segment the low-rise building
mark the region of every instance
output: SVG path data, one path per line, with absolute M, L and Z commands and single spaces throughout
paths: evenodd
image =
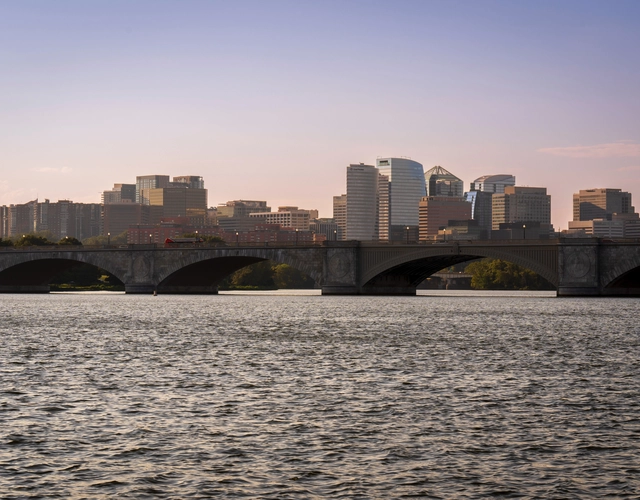
M 338 241 L 342 240 L 341 228 L 340 228 L 333 218 L 318 218 L 317 219 L 313 219 L 310 223 L 309 229 L 313 232 L 318 235 L 324 235 L 326 241 Z
M 505 186 L 504 193 L 497 193 L 492 195 L 492 230 L 500 230 L 500 224 L 511 223 L 517 223 L 538 222 L 542 224 L 551 224 L 551 200 L 549 195 L 547 195 L 546 188 L 540 187 Z
M 301 231 L 308 231 L 311 218 L 313 213 L 315 219 L 318 214 L 318 210 L 306 210 L 293 206 L 280 206 L 277 212 L 261 212 L 249 214 L 249 217 L 260 220 L 263 224 L 277 224 L 284 228 L 292 228 Z
M 341 195 L 333 197 L 333 218 L 338 226 L 338 240 L 342 241 L 346 239 L 346 230 L 347 208 L 347 197 L 346 193 Z M 387 220 L 388 218 L 388 212 L 387 214 Z M 388 226 L 388 219 L 387 224 Z
M 438 234 L 440 229 L 447 226 L 450 220 L 467 220 L 471 219 L 471 204 L 462 197 L 434 196 L 427 196 L 422 198 L 419 204 L 419 237 L 420 241 L 434 240 L 438 238 Z M 406 238 L 414 242 L 409 233 Z
M 488 233 L 487 229 L 481 226 L 477 220 L 449 220 L 447 226 L 438 231 L 438 239 L 441 239 L 445 241 L 456 240 L 484 240 L 488 239 Z
M 592 236 L 604 238 L 624 238 L 624 221 L 621 220 L 593 219 L 592 220 L 578 221 L 569 221 L 568 226 L 568 233 L 587 236 Z

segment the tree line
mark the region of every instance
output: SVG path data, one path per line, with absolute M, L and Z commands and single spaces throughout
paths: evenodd
M 55 241 L 51 241 L 47 235 L 31 234 L 27 234 L 16 238 L 8 238 L 4 239 L 0 238 L 0 247 L 13 247 L 36 246 L 45 246 L 68 245 L 82 245 L 81 241 L 73 237 L 65 237 L 56 242 Z
M 554 286 L 542 277 L 530 270 L 507 261 L 496 259 L 485 259 L 473 262 L 467 265 L 464 272 L 472 275 L 471 284 L 471 288 L 481 290 L 555 290 Z

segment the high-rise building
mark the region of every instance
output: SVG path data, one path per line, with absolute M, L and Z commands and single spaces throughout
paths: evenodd
M 378 239 L 382 241 L 389 241 L 390 216 L 390 185 L 388 176 L 379 173 L 378 180 Z
M 472 191 L 465 193 L 464 199 L 471 204 L 471 219 L 477 221 L 479 228 L 488 238 L 492 229 L 492 193 L 483 191 Z
M 93 204 L 75 203 L 69 200 L 60 200 L 55 203 L 50 203 L 49 200 L 45 200 L 40 209 L 43 221 L 46 219 L 46 230 L 52 233 L 53 237 L 57 239 L 61 239 L 67 236 L 76 238 L 82 240 L 89 237 L 98 236 L 100 233 L 102 218 L 102 208 L 100 204 Z
M 338 232 L 338 240 L 346 240 L 346 227 L 347 205 L 347 194 L 343 194 L 338 196 L 333 196 L 333 217 L 339 229 Z
M 9 208 L 5 204 L 0 207 L 0 238 L 9 238 Z
M 412 240 L 417 240 L 419 223 L 418 206 L 421 200 L 426 194 L 423 165 L 407 158 L 379 158 L 376 163 L 379 173 L 387 177 L 389 184 L 389 221 L 388 238 L 392 241 L 403 241 L 406 237 L 408 227 Z
M 149 175 L 145 176 L 136 176 L 136 203 L 149 205 L 148 190 L 152 189 L 168 187 L 170 182 L 170 177 L 167 175 Z
M 23 204 L 10 205 L 8 208 L 8 217 L 7 224 L 9 237 L 19 236 L 23 234 L 32 233 L 45 230 L 38 225 L 38 212 L 39 204 L 37 199 Z
M 471 183 L 470 187 L 470 191 L 478 191 L 492 193 L 504 193 L 505 187 L 508 186 L 515 186 L 515 176 L 508 174 L 499 174 L 495 175 L 486 175 L 478 178 Z
M 162 216 L 162 207 L 156 206 L 145 205 L 134 203 L 121 203 L 119 204 L 111 204 L 103 206 L 103 215 L 102 234 L 105 236 L 115 236 L 127 231 L 130 227 L 141 225 L 147 226 L 159 224 Z
M 346 240 L 375 241 L 378 237 L 378 171 L 375 166 L 361 164 L 352 164 L 347 167 L 346 180 L 347 191 L 346 210 Z
M 128 202 L 135 203 L 136 201 L 136 184 L 121 184 L 115 184 L 112 190 L 103 191 L 101 199 L 102 204 L 107 204 Z
M 628 192 L 624 192 L 620 189 L 599 188 L 593 189 L 581 190 L 573 195 L 573 221 L 585 221 L 597 219 L 602 219 L 611 220 L 613 214 L 631 214 L 635 211 L 632 205 L 632 195 Z
M 202 177 L 198 176 L 174 176 L 172 184 L 177 184 L 176 188 L 177 187 L 182 187 L 179 185 L 184 185 L 192 189 L 204 189 L 204 181 Z
M 56 241 L 65 237 L 73 237 L 80 240 L 100 234 L 101 218 L 101 204 L 93 204 L 75 203 L 69 200 L 62 200 L 52 203 L 46 198 L 44 202 L 32 201 L 25 204 L 11 205 L 3 211 L 6 218 L 3 222 L 5 237 L 14 237 L 29 233 L 45 233 L 48 238 Z
M 515 185 L 515 176 L 508 174 L 498 174 L 496 175 L 486 175 L 478 178 L 471 183 L 469 192 L 465 193 L 465 197 L 472 205 L 472 219 L 478 221 L 479 226 L 483 233 L 490 237 L 492 228 L 492 195 L 496 193 L 504 193 L 505 187 Z
M 167 187 L 163 188 L 153 188 L 148 190 L 148 195 L 149 205 L 163 207 L 162 217 L 188 217 L 191 225 L 205 225 L 207 213 L 207 190 L 200 188 L 178 187 Z
M 547 195 L 546 188 L 538 187 L 506 186 L 504 193 L 497 193 L 492 195 L 492 230 L 500 230 L 500 224 L 509 223 L 518 223 L 530 221 L 534 221 L 550 225 L 551 221 L 551 203 L 550 196 Z
M 249 217 L 249 214 L 254 213 L 258 213 L 271 212 L 271 207 L 267 206 L 267 201 L 245 200 L 233 200 L 217 206 L 217 214 L 218 218 L 229 217 Z
M 419 239 L 423 241 L 436 239 L 439 229 L 448 226 L 450 221 L 457 220 L 469 220 L 471 217 L 471 204 L 462 197 L 436 196 L 424 196 L 419 203 Z
M 424 173 L 424 180 L 426 187 L 426 196 L 444 196 L 460 198 L 464 193 L 464 185 L 463 181 L 445 169 L 440 166 L 436 166 Z

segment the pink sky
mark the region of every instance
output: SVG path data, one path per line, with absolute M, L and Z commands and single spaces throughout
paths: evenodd
M 640 69 L 636 63 L 640 37 L 640 2 L 564 2 L 560 5 L 531 2 L 470 1 L 452 2 L 242 2 L 188 1 L 182 2 L 85 2 L 60 0 L 1 3 L 0 12 L 0 204 L 23 203 L 35 198 L 99 202 L 100 192 L 119 182 L 134 183 L 136 174 L 203 175 L 212 205 L 239 198 L 267 200 L 271 206 L 288 205 L 319 209 L 321 216 L 330 217 L 332 196 L 345 191 L 345 166 L 357 162 L 374 163 L 377 156 L 407 156 L 424 164 L 425 170 L 439 164 L 468 183 L 481 175 L 503 173 L 515 174 L 518 185 L 545 186 L 552 197 L 552 220 L 557 229 L 567 228 L 574 191 L 598 187 L 621 188 L 640 198 Z

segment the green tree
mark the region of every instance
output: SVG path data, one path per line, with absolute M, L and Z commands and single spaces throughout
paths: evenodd
M 4 239 L 0 238 L 0 247 L 11 247 L 15 244 L 9 239 Z
M 53 277 L 51 281 L 51 285 L 58 285 L 58 289 L 85 289 L 90 287 L 94 289 L 120 290 L 124 289 L 122 282 L 106 271 L 100 268 L 84 263 L 76 263 L 69 268 Z
M 313 279 L 294 268 L 286 264 L 279 264 L 272 267 L 274 284 L 279 289 L 306 289 L 313 288 L 315 283 Z
M 55 243 L 49 240 L 43 236 L 39 236 L 32 234 L 27 234 L 17 239 L 14 244 L 16 247 L 31 246 L 42 246 L 55 245 Z
M 550 290 L 554 287 L 542 277 L 530 270 L 510 262 L 497 259 L 484 259 L 484 260 L 472 262 L 466 267 L 465 272 L 472 274 L 471 287 L 475 289 L 504 290 Z
M 202 239 L 206 243 L 213 243 L 219 246 L 224 246 L 225 242 L 223 238 L 219 236 L 206 235 L 202 235 L 195 233 L 185 233 L 181 236 L 184 238 L 198 238 Z
M 62 272 L 55 276 L 51 281 L 52 284 L 73 284 L 81 286 L 89 286 L 101 283 L 100 279 L 104 271 L 94 266 L 86 264 L 77 264 Z
M 235 272 L 231 277 L 229 281 L 230 288 L 239 287 L 243 288 L 247 287 L 269 289 L 277 288 L 276 287 L 273 280 L 273 273 L 272 266 L 270 261 L 263 261 L 243 268 Z
M 82 241 L 83 245 L 106 245 L 109 243 L 113 245 L 118 245 L 127 244 L 127 239 L 128 231 L 125 230 L 117 235 L 112 235 L 109 237 L 105 235 L 94 236 L 86 238 Z
M 82 242 L 76 238 L 74 237 L 68 237 L 68 236 L 63 238 L 58 241 L 58 245 L 70 245 L 81 246 Z

